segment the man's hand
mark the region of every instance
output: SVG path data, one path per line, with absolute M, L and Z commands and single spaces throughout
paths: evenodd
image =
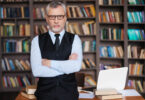
M 78 57 L 79 56 L 75 53 L 73 53 L 69 56 L 69 60 L 76 60 Z
M 42 59 L 42 65 L 49 67 L 50 67 L 51 61 L 51 60 L 46 59 Z

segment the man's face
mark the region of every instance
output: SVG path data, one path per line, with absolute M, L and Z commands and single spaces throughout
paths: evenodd
M 64 9 L 62 6 L 58 6 L 57 8 L 49 8 L 48 15 L 46 16 L 46 20 L 49 26 L 49 28 L 52 32 L 56 33 L 60 33 L 64 28 L 66 21 L 66 17 Z

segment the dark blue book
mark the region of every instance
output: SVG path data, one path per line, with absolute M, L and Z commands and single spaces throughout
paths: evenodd
M 10 12 L 9 16 L 10 18 L 14 18 L 14 16 L 13 9 L 15 8 L 9 8 L 9 14 Z
M 5 52 L 8 53 L 10 52 L 9 40 L 8 40 L 5 42 L 6 50 Z
M 22 84 L 22 86 L 26 86 L 24 80 L 23 82 L 23 77 L 20 77 L 20 80 Z
M 17 8 L 17 12 L 18 12 L 17 16 L 21 18 L 22 18 L 22 13 L 21 8 Z
M 145 35 L 144 30 L 141 30 L 141 34 L 142 34 L 144 41 L 145 39 Z
M 24 17 L 29 17 L 29 7 L 24 7 Z

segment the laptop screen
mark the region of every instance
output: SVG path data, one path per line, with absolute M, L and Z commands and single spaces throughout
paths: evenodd
M 97 86 L 97 90 L 104 89 L 110 89 L 123 90 L 125 87 L 127 75 L 128 67 L 121 67 L 123 68 L 119 68 L 104 70 L 100 70 L 98 80 Z

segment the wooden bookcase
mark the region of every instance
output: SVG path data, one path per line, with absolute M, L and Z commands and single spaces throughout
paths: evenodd
M 95 63 L 96 64 L 96 68 L 88 69 L 84 69 L 80 71 L 86 73 L 87 73 L 92 75 L 95 80 L 96 81 L 97 81 L 98 71 L 99 73 L 101 63 L 106 64 L 120 64 L 122 68 L 122 66 L 129 66 L 130 63 L 139 62 L 141 62 L 145 67 L 145 59 L 133 58 L 128 58 L 128 52 L 127 48 L 129 44 L 142 46 L 140 47 L 144 48 L 145 46 L 145 40 L 138 40 L 134 41 L 128 40 L 128 36 L 127 31 L 130 28 L 136 28 L 143 29 L 145 32 L 145 22 L 139 23 L 128 23 L 127 14 L 128 11 L 135 11 L 133 10 L 140 11 L 144 11 L 144 15 L 145 13 L 145 4 L 143 5 L 130 5 L 128 4 L 128 0 L 121 0 L 124 1 L 122 4 L 104 5 L 99 5 L 99 0 L 59 0 L 65 3 L 67 7 L 67 5 L 79 5 L 79 6 L 87 4 L 93 4 L 95 7 L 96 17 L 84 18 L 68 18 L 68 22 L 80 22 L 91 21 L 91 20 L 95 21 L 96 25 L 96 34 L 94 35 L 80 35 L 80 37 L 82 41 L 89 40 L 96 40 L 96 52 L 87 52 L 83 53 L 84 57 L 84 58 L 88 58 L 92 59 Z M 2 58 L 5 57 L 24 59 L 30 59 L 30 54 L 28 53 L 3 53 L 2 48 L 3 48 L 2 43 L 3 39 L 12 39 L 29 38 L 30 40 L 35 36 L 34 31 L 34 26 L 37 25 L 46 25 L 46 22 L 44 18 L 42 19 L 38 18 L 34 19 L 33 16 L 33 8 L 40 7 L 44 7 L 52 0 L 41 0 L 43 1 L 35 0 L 29 0 L 23 1 L 19 2 L 0 2 L 0 7 L 8 7 L 12 6 L 12 7 L 24 5 L 22 6 L 28 6 L 29 8 L 29 13 L 30 17 L 28 18 L 8 18 L 4 19 L 0 18 L 0 25 L 3 25 L 4 22 L 12 22 L 16 24 L 23 23 L 29 23 L 30 25 L 30 36 L 19 37 L 1 37 L 0 35 L 0 67 Z M 109 27 L 114 28 L 120 28 L 124 29 L 124 39 L 122 40 L 101 40 L 100 29 L 104 27 L 107 28 Z M 119 46 L 117 45 L 122 46 L 124 53 L 123 57 L 121 58 L 100 57 L 100 46 Z M 121 14 L 121 22 L 118 23 L 114 22 L 99 22 L 99 12 L 103 12 L 101 11 L 119 11 Z M 23 75 L 28 74 L 31 78 L 31 83 L 34 83 L 34 79 L 32 75 L 31 71 L 2 71 L 2 67 L 1 66 L 0 68 L 0 78 L 1 80 L 3 75 Z M 143 75 L 139 76 L 136 75 L 132 76 L 128 75 L 128 79 L 141 80 L 145 87 L 145 77 L 144 72 L 145 74 L 145 70 L 143 67 Z M 2 80 L 0 83 L 0 91 L 3 92 L 16 91 L 18 91 L 22 88 L 3 88 L 2 84 Z M 145 95 L 145 92 L 141 92 L 141 94 Z
M 21 60 L 21 59 L 25 60 L 27 60 L 25 59 L 30 60 L 30 52 L 8 52 L 10 53 L 4 52 L 4 49 L 3 44 L 5 40 L 14 40 L 29 39 L 27 40 L 31 41 L 31 39 L 33 35 L 34 34 L 29 35 L 31 36 L 21 36 L 17 35 L 9 36 L 0 36 L 0 53 L 1 51 L 0 55 L 1 59 L 0 57 L 1 62 L 0 60 L 0 65 L 2 65 L 2 57 L 3 58 L 14 59 L 12 60 L 16 59 Z M 4 23 L 13 23 L 15 24 L 14 29 L 14 35 L 16 32 L 16 26 L 19 26 L 21 24 L 30 24 L 32 27 L 32 21 L 31 23 L 32 17 L 31 12 L 32 12 L 30 8 L 29 11 L 29 17 L 25 18 L 27 17 L 21 18 L 23 17 L 15 18 L 0 18 L 0 24 L 2 27 Z M 2 79 L 3 76 L 10 76 L 14 77 L 17 76 L 15 77 L 19 76 L 22 77 L 26 75 L 30 79 L 30 83 L 32 84 L 34 80 L 33 80 L 31 71 L 30 70 L 26 70 L 22 71 L 15 70 L 11 71 L 13 70 L 7 71 L 9 70 L 4 71 L 2 70 L 2 66 L 0 67 L 1 72 L 0 74 L 2 75 L 0 75 L 1 81 Z M 2 1 L 0 4 L 1 7 L 5 8 L 10 7 L 14 8 L 21 7 L 21 6 L 31 8 L 31 2 L 29 2 L 29 0 L 21 2 L 20 1 L 14 2 L 10 2 Z M 10 87 L 6 87 L 8 88 L 3 87 L 2 82 L 2 81 L 0 83 L 0 92 L 16 92 L 20 91 L 22 87 L 16 87 L 14 88 Z M 30 32 L 32 33 L 32 30 L 30 28 Z

